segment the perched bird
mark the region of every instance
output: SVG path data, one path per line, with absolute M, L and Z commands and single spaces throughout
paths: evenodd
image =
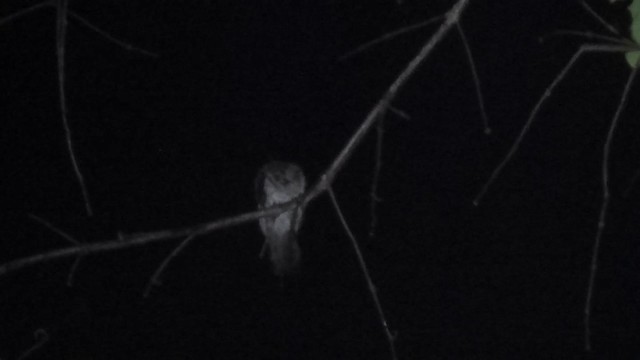
M 301 251 L 297 241 L 297 233 L 302 223 L 303 211 L 300 206 L 286 211 L 278 215 L 270 217 L 264 217 L 259 220 L 260 228 L 266 239 L 261 253 L 261 257 L 267 252 L 270 258 L 274 274 L 281 277 L 291 273 L 300 265 Z M 295 164 L 277 161 L 267 163 L 261 168 L 255 182 L 257 202 L 260 210 L 276 205 L 291 201 L 304 193 L 306 184 L 305 177 L 301 168 Z

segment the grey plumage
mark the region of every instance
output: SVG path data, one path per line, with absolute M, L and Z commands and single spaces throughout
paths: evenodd
M 261 255 L 268 252 L 274 273 L 278 276 L 284 276 L 295 270 L 299 265 L 301 257 L 301 251 L 297 241 L 297 233 L 301 225 L 303 214 L 301 208 L 294 208 L 273 217 L 264 217 L 259 220 L 260 228 L 265 237 L 265 244 Z M 261 168 L 255 181 L 258 209 L 263 209 L 290 201 L 305 193 L 306 181 L 301 168 L 295 164 L 277 161 L 266 164 Z

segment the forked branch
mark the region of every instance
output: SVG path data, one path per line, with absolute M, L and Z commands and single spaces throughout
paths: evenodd
M 68 0 L 49 0 L 37 4 L 0 19 L 0 26 L 42 8 L 51 6 L 56 8 L 56 53 L 58 80 L 58 91 L 61 116 L 65 133 L 65 140 L 73 170 L 79 185 L 83 199 L 86 212 L 90 217 L 94 214 L 85 180 L 77 159 L 72 136 L 71 128 L 69 124 L 65 85 L 65 59 L 66 39 L 68 16 L 72 17 L 108 40 L 124 48 L 129 51 L 134 51 L 148 56 L 157 57 L 155 53 L 138 48 L 132 45 L 117 39 L 78 15 L 70 11 L 68 7 Z
M 381 98 L 368 114 L 340 152 L 311 189 L 294 201 L 260 211 L 246 213 L 187 228 L 164 230 L 153 232 L 121 235 L 114 239 L 100 242 L 75 244 L 69 247 L 16 260 L 0 266 L 0 276 L 34 265 L 50 261 L 76 256 L 83 256 L 145 245 L 182 237 L 186 238 L 174 253 L 176 254 L 194 238 L 220 229 L 235 226 L 256 220 L 263 217 L 276 215 L 298 206 L 305 207 L 311 201 L 326 191 L 328 191 L 347 232 L 354 243 L 354 247 L 375 303 L 377 311 L 389 342 L 393 359 L 397 359 L 394 343 L 395 336 L 391 333 L 383 312 L 374 286 L 354 238 L 342 216 L 332 191 L 331 186 L 339 173 L 376 122 L 381 120 L 388 110 L 392 110 L 391 105 L 398 93 L 443 38 L 459 21 L 461 15 L 468 4 L 469 0 L 458 0 L 446 15 L 445 19 L 439 28 L 423 46 L 389 87 Z M 58 13 L 58 37 L 64 41 L 66 21 L 66 0 L 62 0 Z M 64 46 L 59 46 L 58 50 L 60 85 L 63 90 L 64 66 Z M 174 255 L 173 253 L 164 263 L 168 263 Z M 158 280 L 154 275 L 150 284 Z M 164 267 L 162 265 L 158 272 L 158 277 Z
M 480 202 L 490 187 L 517 152 L 524 138 L 530 129 L 543 105 L 555 89 L 564 78 L 575 63 L 583 54 L 595 52 L 615 52 L 619 53 L 629 51 L 629 46 L 597 44 L 595 45 L 590 44 L 581 46 L 548 87 L 535 105 L 524 125 L 507 154 L 494 170 L 473 201 L 474 206 L 479 206 Z
M 396 78 L 378 102 L 372 109 L 318 181 L 300 199 L 260 211 L 251 212 L 217 220 L 196 226 L 179 229 L 173 229 L 142 233 L 123 234 L 114 239 L 77 245 L 12 261 L 0 266 L 0 276 L 33 265 L 74 256 L 94 254 L 141 246 L 153 243 L 182 237 L 199 236 L 224 228 L 230 227 L 257 220 L 262 217 L 273 216 L 298 206 L 304 206 L 327 190 L 353 153 L 378 119 L 382 117 L 390 107 L 393 100 L 401 89 L 436 46 L 459 20 L 461 15 L 468 4 L 469 0 L 459 0 L 445 16 L 445 20 L 433 36 L 428 40 L 400 74 Z

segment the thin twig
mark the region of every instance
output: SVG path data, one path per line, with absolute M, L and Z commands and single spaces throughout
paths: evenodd
M 71 267 L 68 275 L 66 285 L 69 287 L 73 287 L 74 280 L 74 276 L 77 271 L 78 268 L 82 259 L 82 255 L 78 255 L 75 259 L 74 262 Z
M 49 339 L 49 336 L 45 329 L 39 328 L 34 332 L 34 336 L 36 341 L 32 346 L 21 354 L 16 360 L 22 360 L 26 359 L 47 343 Z
M 160 56 L 157 53 L 143 49 L 134 45 L 118 39 L 104 30 L 93 24 L 78 14 L 68 9 L 67 10 L 67 14 L 88 28 L 96 32 L 107 40 L 112 42 L 128 51 L 140 53 L 144 55 L 156 58 Z M 49 0 L 34 5 L 25 9 L 20 10 L 6 17 L 0 18 L 0 27 L 10 22 L 30 13 L 46 7 L 57 7 L 56 2 L 58 0 Z
M 585 341 L 585 351 L 591 351 L 591 317 L 593 296 L 598 263 L 599 250 L 606 224 L 606 217 L 610 198 L 609 181 L 609 164 L 612 140 L 622 112 L 627 102 L 630 89 L 638 71 L 637 66 L 629 76 L 623 92 L 623 94 L 615 113 L 607 135 L 603 150 L 602 173 L 602 187 L 603 197 L 599 216 L 597 232 L 594 243 L 591 261 L 589 281 L 584 311 Z
M 165 269 L 174 257 L 175 258 L 196 236 L 196 234 L 192 234 L 182 241 L 164 260 L 154 273 L 146 285 L 143 297 L 147 298 L 153 286 L 161 285 L 160 277 Z
M 592 16 L 604 27 L 609 31 L 614 34 L 616 35 L 620 35 L 619 31 L 605 20 L 590 7 L 585 1 L 581 1 L 581 4 L 586 11 Z
M 441 19 L 444 15 L 440 15 L 412 25 L 410 25 L 402 28 L 385 34 L 358 47 L 339 57 L 338 61 L 344 61 L 356 55 L 365 51 L 370 48 L 382 43 L 390 40 L 400 35 L 425 27 Z
M 40 223 L 72 244 L 76 245 L 80 245 L 81 243 L 70 235 L 52 224 L 48 221 L 38 216 L 33 214 L 29 214 L 29 217 Z M 72 287 L 73 285 L 74 275 L 79 265 L 82 256 L 78 256 L 71 267 L 67 279 L 67 286 Z
M 37 222 L 41 224 L 52 231 L 60 236 L 69 242 L 73 244 L 78 245 L 80 244 L 80 242 L 70 235 L 52 224 L 48 221 L 34 214 L 29 214 L 28 216 Z
M 92 216 L 93 212 L 89 196 L 84 177 L 79 167 L 74 148 L 71 131 L 68 119 L 68 112 L 66 104 L 65 81 L 65 49 L 67 22 L 68 0 L 60 0 L 57 8 L 56 25 L 56 48 L 58 71 L 58 81 L 61 115 L 65 132 L 66 144 L 73 169 L 80 187 L 86 211 L 88 216 Z
M 357 258 L 373 300 L 382 326 L 389 344 L 392 359 L 396 360 L 397 358 L 395 347 L 395 340 L 398 334 L 392 334 L 383 311 L 378 295 L 377 289 L 372 280 L 369 271 L 355 237 L 350 228 L 343 214 L 331 187 L 329 186 L 327 190 L 340 221 L 354 248 Z
M 556 30 L 540 38 L 540 42 L 545 42 L 547 38 L 557 36 L 574 36 L 584 38 L 590 40 L 599 40 L 604 41 L 611 44 L 617 44 L 631 47 L 638 46 L 634 42 L 629 39 L 604 35 L 587 31 L 568 30 L 560 29 L 561 30 Z
M 389 111 L 393 113 L 399 117 L 405 120 L 411 120 L 411 116 L 409 116 L 406 112 L 399 109 L 395 107 L 391 106 L 388 107 Z
M 473 205 L 478 206 L 482 198 L 486 193 L 489 187 L 497 178 L 503 169 L 516 153 L 524 137 L 528 132 L 544 102 L 550 96 L 552 92 L 568 72 L 583 53 L 596 52 L 626 52 L 630 48 L 616 45 L 595 45 L 589 44 L 587 45 L 582 45 L 547 88 L 532 110 L 526 122 L 509 151 L 500 164 L 495 169 L 474 200 Z
M 489 125 L 489 122 L 485 107 L 484 101 L 481 88 L 480 79 L 477 72 L 474 59 L 466 37 L 460 22 L 456 24 L 457 31 L 464 46 L 466 56 L 469 62 L 469 66 L 471 71 L 474 83 L 476 93 L 483 121 L 484 131 L 486 135 L 491 135 L 491 129 Z
M 116 38 L 105 31 L 92 24 L 87 20 L 72 11 L 69 11 L 69 15 L 90 29 L 94 31 L 106 39 L 123 48 L 128 51 L 137 52 L 143 55 L 155 58 L 160 57 L 157 53 L 146 50 L 123 41 Z
M 42 8 L 50 6 L 55 6 L 54 3 L 57 0 L 51 0 L 36 4 L 32 6 L 16 12 L 8 16 L 4 17 L 0 19 L 0 26 L 10 22 L 23 16 L 36 11 Z

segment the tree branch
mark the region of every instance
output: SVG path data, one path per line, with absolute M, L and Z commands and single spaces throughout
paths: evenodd
M 245 213 L 186 228 L 163 230 L 152 232 L 128 234 L 121 234 L 117 238 L 99 242 L 86 243 L 35 255 L 19 259 L 0 265 L 0 276 L 37 264 L 79 255 L 83 256 L 141 246 L 153 243 L 181 237 L 200 236 L 224 228 L 240 225 L 264 217 L 276 215 L 298 206 L 306 207 L 308 203 L 326 191 L 330 185 L 334 182 L 337 175 L 351 157 L 357 147 L 369 132 L 375 122 L 383 116 L 390 107 L 393 100 L 401 89 L 438 44 L 458 21 L 469 0 L 459 0 L 445 16 L 445 20 L 440 26 L 436 32 L 424 45 L 398 76 L 347 142 L 341 151 L 319 179 L 302 197 L 290 202 L 259 211 Z

